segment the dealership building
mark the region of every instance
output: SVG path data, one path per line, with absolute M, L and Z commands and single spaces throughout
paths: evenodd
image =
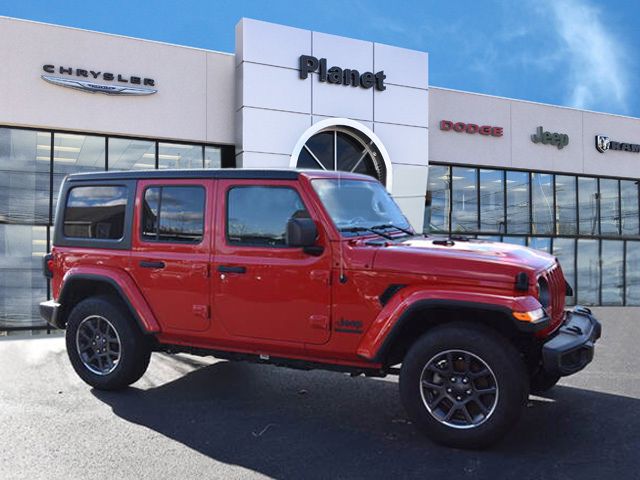
M 59 185 L 67 173 L 112 170 L 189 168 L 307 168 L 361 172 L 375 177 L 385 185 L 419 233 L 462 235 L 526 245 L 557 255 L 575 292 L 574 302 L 591 305 L 640 305 L 640 119 L 430 87 L 428 53 L 247 19 L 237 23 L 235 53 L 224 53 L 8 18 L 0 16 L 0 62 L 5 68 L 0 80 L 0 330 L 28 329 L 42 325 L 36 305 L 51 293 L 41 271 L 41 256 L 49 250 Z

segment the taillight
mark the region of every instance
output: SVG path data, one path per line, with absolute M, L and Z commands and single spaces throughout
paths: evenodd
M 53 278 L 54 261 L 51 253 L 50 253 L 43 255 L 43 275 L 47 278 Z

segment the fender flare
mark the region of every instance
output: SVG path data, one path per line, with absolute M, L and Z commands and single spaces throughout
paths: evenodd
M 128 274 L 124 272 L 108 268 L 90 267 L 86 268 L 79 267 L 68 270 L 63 279 L 58 301 L 63 309 L 63 319 L 68 313 L 65 307 L 65 298 L 71 295 L 73 285 L 79 282 L 94 282 L 107 284 L 113 288 L 126 306 L 138 325 L 144 334 L 155 334 L 161 331 L 159 323 L 138 287 Z
M 425 310 L 439 308 L 447 308 L 456 309 L 465 308 L 488 311 L 501 316 L 511 321 L 516 329 L 525 333 L 534 333 L 548 327 L 550 320 L 547 316 L 535 324 L 516 320 L 511 312 L 535 310 L 541 306 L 537 299 L 532 296 L 513 297 L 500 295 L 440 290 L 426 291 L 417 289 L 401 290 L 383 309 L 372 323 L 359 344 L 357 350 L 359 356 L 371 361 L 382 362 L 403 327 L 417 310 Z

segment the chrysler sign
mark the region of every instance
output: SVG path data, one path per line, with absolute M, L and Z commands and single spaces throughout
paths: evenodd
M 640 153 L 640 144 L 627 143 L 623 142 L 613 141 L 607 136 L 603 135 L 596 135 L 595 140 L 595 147 L 600 153 L 604 153 L 608 150 L 613 150 L 631 152 L 636 153 Z
M 155 79 L 134 75 L 115 74 L 110 72 L 105 72 L 98 70 L 90 70 L 45 64 L 42 68 L 46 74 L 41 75 L 42 79 L 50 83 L 91 93 L 101 93 L 109 95 L 126 95 L 131 96 L 148 95 L 156 93 L 155 84 Z M 118 82 L 118 84 L 114 84 L 110 82 Z

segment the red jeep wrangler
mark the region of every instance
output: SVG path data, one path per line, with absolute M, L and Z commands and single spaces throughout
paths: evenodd
M 602 327 L 585 307 L 564 311 L 565 295 L 572 293 L 554 256 L 518 246 L 452 237 L 434 238 L 416 234 L 382 185 L 367 176 L 322 171 L 178 170 L 78 174 L 67 177 L 60 190 L 52 252 L 44 257 L 44 272 L 52 281 L 53 300 L 41 303 L 41 314 L 51 325 L 66 329 L 66 344 L 71 363 L 81 379 L 98 389 L 120 389 L 138 380 L 146 371 L 152 351 L 180 352 L 308 369 L 319 368 L 372 376 L 400 373 L 400 396 L 412 421 L 434 441 L 461 447 L 483 447 L 500 438 L 517 420 L 530 393 L 550 389 L 561 376 L 575 373 L 592 361 L 594 344 Z

